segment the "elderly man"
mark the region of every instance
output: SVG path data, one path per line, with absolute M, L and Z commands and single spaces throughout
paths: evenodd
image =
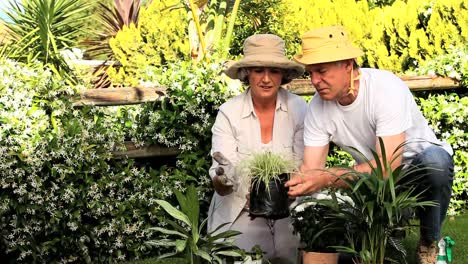
M 419 263 L 435 263 L 437 254 L 436 242 L 440 237 L 441 225 L 445 217 L 451 194 L 451 187 L 453 180 L 453 151 L 447 143 L 439 141 L 418 108 L 410 91 L 403 81 L 390 72 L 376 69 L 359 68 L 355 59 L 364 53 L 350 43 L 344 27 L 334 26 L 313 30 L 305 33 L 302 39 L 302 54 L 295 56 L 295 60 L 304 65 L 317 92 L 309 105 L 304 124 L 304 159 L 300 169 L 306 176 L 292 178 L 286 185 L 290 187 L 289 195 L 296 196 L 314 193 L 325 187 L 340 184 L 336 177 L 344 173 L 338 168 L 330 168 L 324 171 L 330 141 L 350 152 L 359 164 L 355 166 L 356 171 L 370 172 L 370 166 L 348 147 L 354 147 L 362 153 L 374 164 L 371 149 L 381 154 L 377 138 L 382 138 L 388 160 L 392 160 L 395 151 L 400 144 L 407 142 L 403 155 L 396 156 L 396 161 L 392 163 L 392 167 L 398 167 L 402 162 L 424 167 L 437 168 L 425 171 L 423 184 L 428 190 L 423 199 L 438 202 L 439 206 L 424 208 L 417 213 L 421 224 L 418 252 Z

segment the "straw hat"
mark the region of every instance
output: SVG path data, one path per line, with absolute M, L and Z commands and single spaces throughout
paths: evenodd
M 268 67 L 279 68 L 288 70 L 287 79 L 289 81 L 302 75 L 304 71 L 303 66 L 293 61 L 287 59 L 285 55 L 285 45 L 283 40 L 278 36 L 271 34 L 257 34 L 249 37 L 244 41 L 243 50 L 244 57 L 238 61 L 232 64 L 224 71 L 226 75 L 233 79 L 241 79 L 240 72 L 242 68 L 251 67 Z
M 362 50 L 353 46 L 344 27 L 340 26 L 333 26 L 331 27 L 325 27 L 309 31 L 304 34 L 302 38 L 302 54 L 294 56 L 294 60 L 302 64 L 307 65 L 344 60 L 358 57 L 364 54 Z

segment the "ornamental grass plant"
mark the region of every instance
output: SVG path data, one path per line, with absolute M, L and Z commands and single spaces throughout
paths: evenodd
M 288 174 L 296 171 L 296 166 L 295 161 L 287 156 L 268 151 L 263 152 L 259 152 L 255 153 L 247 159 L 242 161 L 238 167 L 241 171 L 242 181 L 251 181 L 252 190 L 258 191 L 261 183 L 267 186 L 266 192 L 270 191 L 268 183 L 275 180 L 279 181 L 282 174 Z
M 289 198 L 287 193 L 288 189 L 283 185 L 289 178 L 289 173 L 294 172 L 296 166 L 294 160 L 289 158 L 289 156 L 266 151 L 267 152 L 258 152 L 253 154 L 248 159 L 241 161 L 237 169 L 242 169 L 239 173 L 241 180 L 241 185 L 246 186 L 250 183 L 250 200 L 249 213 L 251 217 L 264 217 L 270 219 L 280 219 L 289 216 Z

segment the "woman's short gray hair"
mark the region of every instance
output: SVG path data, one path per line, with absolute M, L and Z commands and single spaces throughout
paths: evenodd
M 281 69 L 283 73 L 281 84 L 282 85 L 286 84 L 292 81 L 297 75 L 296 71 L 295 70 L 287 69 Z M 238 79 L 241 80 L 242 83 L 246 85 L 249 85 L 248 76 L 249 72 L 248 68 L 240 68 L 238 71 Z

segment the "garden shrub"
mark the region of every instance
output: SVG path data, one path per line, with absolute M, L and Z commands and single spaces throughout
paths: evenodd
M 365 51 L 365 55 L 359 60 L 365 66 L 380 68 L 400 73 L 416 68 L 422 63 L 448 51 L 451 46 L 458 47 L 466 46 L 468 39 L 468 7 L 464 0 L 433 1 L 429 2 L 421 0 L 395 1 L 392 5 L 377 7 L 370 9 L 366 1 L 343 0 L 331 1 L 300 1 L 284 0 L 282 4 L 287 7 L 288 12 L 284 14 L 283 22 L 285 35 L 280 35 L 286 39 L 296 43 L 294 47 L 290 49 L 291 54 L 296 54 L 300 52 L 300 38 L 304 32 L 317 27 L 336 25 L 343 25 L 348 31 L 354 43 Z
M 285 5 L 281 4 L 283 0 L 251 0 L 247 1 L 241 1 L 240 4 L 238 14 L 235 23 L 235 35 L 233 36 L 233 40 L 229 48 L 229 52 L 233 57 L 243 54 L 243 43 L 246 38 L 254 34 L 260 34 L 267 33 L 276 34 L 280 36 L 284 36 L 284 26 L 282 20 L 283 16 L 287 10 Z M 286 48 L 289 47 L 289 38 L 286 42 Z
M 171 173 L 192 176 L 206 192 L 211 192 L 211 180 L 208 175 L 208 170 L 211 165 L 211 159 L 209 155 L 211 147 L 211 128 L 214 122 L 219 106 L 235 94 L 239 92 L 240 86 L 239 82 L 230 79 L 221 72 L 222 64 L 216 62 L 206 63 L 179 62 L 165 67 L 161 75 L 147 81 L 159 85 L 167 87 L 165 98 L 162 102 L 144 104 L 141 111 L 136 118 L 136 126 L 131 135 L 132 140 L 138 145 L 157 144 L 165 146 L 178 148 L 181 152 L 177 157 L 176 167 L 172 169 Z M 208 200 L 206 193 L 199 194 L 203 199 Z
M 132 25 L 121 30 L 109 43 L 114 53 L 115 58 L 122 66 L 110 68 L 108 73 L 113 83 L 122 85 L 133 86 L 139 85 L 141 79 L 145 77 L 148 73 L 153 72 L 163 65 L 181 60 L 188 60 L 190 56 L 188 35 L 187 31 L 188 23 L 186 12 L 184 8 L 174 9 L 170 7 L 180 3 L 180 1 L 174 0 L 160 0 L 153 1 L 146 7 L 141 8 L 138 26 Z
M 431 60 L 424 62 L 419 68 L 415 69 L 415 74 L 428 75 L 433 75 L 444 76 L 452 78 L 460 81 L 460 86 L 466 89 L 460 91 L 465 94 L 467 92 L 466 88 L 468 88 L 468 45 L 463 47 L 450 47 L 446 54 L 442 54 L 438 56 Z
M 451 145 L 454 151 L 455 175 L 452 189 L 453 193 L 449 210 L 449 214 L 455 214 L 456 211 L 467 208 L 468 188 L 468 126 L 468 97 L 465 96 L 461 97 L 455 93 L 450 94 L 430 94 L 427 99 L 423 98 L 418 98 L 420 107 L 428 121 L 438 137 Z
M 350 37 L 356 45 L 360 45 L 361 41 L 369 35 L 369 21 L 373 21 L 373 13 L 369 11 L 367 1 L 343 0 L 329 1 L 283 0 L 283 4 L 287 11 L 284 15 L 282 24 L 284 25 L 284 38 L 294 44 L 288 51 L 290 55 L 301 53 L 300 42 L 301 37 L 305 32 L 315 28 L 336 25 L 343 25 L 348 31 Z
M 144 244 L 153 234 L 147 228 L 165 224 L 157 219 L 161 212 L 154 201 L 158 199 L 171 200 L 174 185 L 183 190 L 188 184 L 189 178 L 135 166 L 132 160 L 111 158 L 111 151 L 118 150 L 125 138 L 123 126 L 128 125 L 128 118 L 135 114 L 128 110 L 122 111 L 120 107 L 94 107 L 72 108 L 70 99 L 81 87 L 70 87 L 39 65 L 26 66 L 7 60 L 0 60 L 0 69 L 0 130 L 0 257 L 4 263 L 55 263 L 59 262 L 100 263 L 137 258 L 153 253 Z
M 361 43 L 366 53 L 365 58 L 367 64 L 372 67 L 382 68 L 396 72 L 404 72 L 409 69 L 414 69 L 420 64 L 437 56 L 446 53 L 451 46 L 463 46 L 468 40 L 468 26 L 466 22 L 468 18 L 468 6 L 464 5 L 462 0 L 456 0 L 428 2 L 424 0 L 411 0 L 407 1 L 395 1 L 393 5 L 384 7 L 377 12 L 371 25 L 372 33 Z

